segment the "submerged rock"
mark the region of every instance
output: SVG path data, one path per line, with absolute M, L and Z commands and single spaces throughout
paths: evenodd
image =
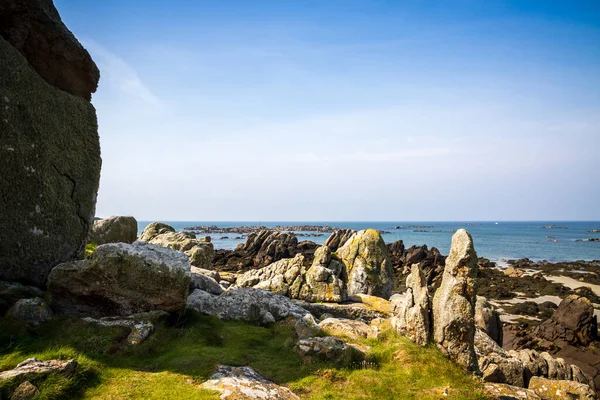
M 94 243 L 98 245 L 109 243 L 133 243 L 137 237 L 138 225 L 136 219 L 131 216 L 113 216 L 110 217 L 94 221 L 89 243 Z
M 411 273 L 407 279 L 406 285 L 408 289 L 397 316 L 392 321 L 393 326 L 397 329 L 398 332 L 406 336 L 411 340 L 419 345 L 424 346 L 428 344 L 431 338 L 432 333 L 431 318 L 431 306 L 427 283 L 419 264 L 413 264 Z
M 98 71 L 90 56 L 63 24 L 51 0 L 7 0 L 0 2 L 0 167 L 2 174 L 0 185 L 0 280 L 17 281 L 43 287 L 50 271 L 55 265 L 82 257 L 94 214 L 101 167 L 100 149 L 95 109 L 88 101 L 98 82 Z
M 393 284 L 393 272 L 391 263 L 386 246 L 380 234 L 375 229 L 368 229 L 356 233 L 335 253 L 346 267 L 348 278 L 347 289 L 348 295 L 361 294 L 365 294 L 388 298 L 390 297 Z
M 180 252 L 142 242 L 131 244 L 120 243 L 101 245 L 88 259 L 59 265 L 53 269 L 48 279 L 48 289 L 52 299 L 52 305 L 58 311 L 73 316 L 87 316 L 96 317 L 129 315 L 140 312 L 159 310 L 170 312 L 179 312 L 185 309 L 190 279 L 190 265 L 186 256 Z
M 432 311 L 433 315 L 434 340 L 440 349 L 451 359 L 455 361 L 469 371 L 478 371 L 474 347 L 475 325 L 474 315 L 477 291 L 477 281 L 478 261 L 471 236 L 465 229 L 460 229 L 453 235 L 450 253 L 447 258 L 441 285 L 434 295 Z
M 211 376 L 208 381 L 204 382 L 200 386 L 205 389 L 212 390 L 220 392 L 220 399 L 225 400 L 252 399 L 271 400 L 297 400 L 301 399 L 289 389 L 278 385 L 266 379 L 249 367 L 237 367 L 218 365 L 216 373 Z

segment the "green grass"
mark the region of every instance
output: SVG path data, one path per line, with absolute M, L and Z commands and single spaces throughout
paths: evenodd
M 217 364 L 236 365 L 249 365 L 267 378 L 289 387 L 303 399 L 416 399 L 439 398 L 439 394 L 432 389 L 448 386 L 453 387 L 450 398 L 483 398 L 478 392 L 480 385 L 447 359 L 434 347 L 422 348 L 390 331 L 386 331 L 381 339 L 364 339 L 359 343 L 372 346 L 367 359 L 378 367 L 367 369 L 341 368 L 332 364 L 299 358 L 294 352 L 295 336 L 293 323 L 285 322 L 265 328 L 239 322 L 224 322 L 215 318 L 187 312 L 185 321 L 175 326 L 165 323 L 157 324 L 155 333 L 145 342 L 137 346 L 129 346 L 122 341 L 128 333 L 120 328 L 100 327 L 77 320 L 58 318 L 38 328 L 32 329 L 8 319 L 0 319 L 0 370 L 10 369 L 28 357 L 43 359 L 77 359 L 79 365 L 76 374 L 68 378 L 58 377 L 35 383 L 41 391 L 40 399 L 139 399 L 219 399 L 216 393 L 200 389 L 197 386 L 212 374 Z M 0 383 L 0 399 L 6 398 L 11 390 L 10 383 Z

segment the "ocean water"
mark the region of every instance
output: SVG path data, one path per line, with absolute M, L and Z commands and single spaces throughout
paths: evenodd
M 483 222 L 403 222 L 399 221 L 381 222 L 330 222 L 316 221 L 302 222 L 280 221 L 272 222 L 250 221 L 160 221 L 170 225 L 179 231 L 186 227 L 203 225 L 225 227 L 262 225 L 266 227 L 296 225 L 326 225 L 339 228 L 349 228 L 357 230 L 371 228 L 390 232 L 382 235 L 387 244 L 402 239 L 406 247 L 425 244 L 430 247 L 437 247 L 443 255 L 448 255 L 452 234 L 456 229 L 465 228 L 471 233 L 478 255 L 496 261 L 506 259 L 529 258 L 533 260 L 565 261 L 580 260 L 600 260 L 600 242 L 577 242 L 576 240 L 600 237 L 600 233 L 592 233 L 588 230 L 600 229 L 600 221 L 579 221 L 567 222 L 563 221 Z M 231 233 L 227 234 L 210 234 L 216 249 L 233 249 L 246 239 L 234 239 L 242 234 Z M 310 240 L 320 244 L 325 241 L 329 233 L 316 237 L 310 236 L 311 232 L 296 232 L 299 241 Z M 140 233 L 151 221 L 140 221 L 138 225 Z M 564 227 L 551 229 L 543 228 L 550 225 Z M 395 229 L 401 226 L 405 229 Z

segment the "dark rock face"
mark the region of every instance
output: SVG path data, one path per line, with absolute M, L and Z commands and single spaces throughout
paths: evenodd
M 91 93 L 95 92 L 98 84 L 100 74 L 98 69 L 88 53 L 62 22 L 58 13 L 51 0 L 8 0 L 0 2 L 0 36 L 23 55 L 39 76 L 52 86 L 76 96 L 91 100 Z
M 109 243 L 132 243 L 136 240 L 138 227 L 136 219 L 131 216 L 114 216 L 94 221 L 92 232 L 89 241 L 90 243 L 94 243 L 99 245 Z
M 327 239 L 324 244 L 326 246 L 332 251 L 334 252 L 345 244 L 356 231 L 351 229 L 340 229 L 334 231 Z
M 594 309 L 590 301 L 585 298 L 574 295 L 571 295 L 564 299 L 559 306 L 550 319 L 547 320 L 535 328 L 533 334 L 550 341 L 561 340 L 571 344 L 580 345 L 587 345 L 598 339 L 598 333 L 597 320 L 594 314 Z
M 305 254 L 311 258 L 318 245 L 311 242 L 306 241 L 299 243 L 297 239 L 293 234 L 269 230 L 263 230 L 259 232 L 254 232 L 249 234 L 245 243 L 239 245 L 234 251 L 224 250 L 217 250 L 213 262 L 213 268 L 224 271 L 245 271 L 265 267 L 272 263 L 285 258 L 293 258 L 297 253 Z
M 423 272 L 428 286 L 432 293 L 439 287 L 444 269 L 445 261 L 445 257 L 441 254 L 437 248 L 433 247 L 430 250 L 426 245 L 420 246 L 412 246 L 406 250 L 402 240 L 386 245 L 394 268 L 396 272 L 395 289 L 401 292 L 406 289 L 405 285 L 406 279 L 410 273 L 412 264 L 418 264 Z
M 101 161 L 96 115 L 93 107 L 88 100 L 98 81 L 97 69 L 85 51 L 69 31 L 65 28 L 50 1 L 38 0 L 8 1 L 0 2 L 0 169 L 2 176 L 0 183 L 0 210 L 11 210 L 0 212 L 0 279 L 30 283 L 42 287 L 52 267 L 63 262 L 82 256 L 92 223 L 99 181 Z M 83 79 L 79 75 L 90 76 L 87 85 L 75 84 Z M 63 91 L 71 88 L 78 97 Z

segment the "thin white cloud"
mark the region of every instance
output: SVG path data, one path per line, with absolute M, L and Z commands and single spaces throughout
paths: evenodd
M 116 54 L 110 51 L 96 42 L 91 40 L 84 40 L 83 43 L 90 53 L 101 71 L 101 78 L 100 85 L 106 85 L 112 89 L 132 98 L 150 105 L 159 105 L 160 101 L 147 86 L 143 83 L 135 69 Z

